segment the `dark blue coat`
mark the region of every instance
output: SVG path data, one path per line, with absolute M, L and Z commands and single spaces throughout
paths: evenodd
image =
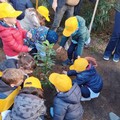
M 61 92 L 57 94 L 54 100 L 54 113 L 53 120 L 80 120 L 82 119 L 83 111 L 82 104 L 81 106 L 80 100 L 81 96 L 81 92 L 78 85 L 75 83 L 71 89 L 67 92 Z
M 24 13 L 27 8 L 33 8 L 32 2 L 29 0 L 10 0 L 10 2 L 11 2 L 13 7 L 15 8 L 13 9 L 19 10 L 24 12 L 17 18 L 20 20 L 24 18 L 25 13 Z
M 91 68 L 88 70 L 86 70 L 82 72 L 77 73 L 76 71 L 68 71 L 68 76 L 72 76 L 72 75 L 76 76 L 75 80 L 72 81 L 76 83 L 80 86 L 83 85 L 89 87 L 92 91 L 96 93 L 100 92 L 103 86 L 103 81 L 100 75 L 99 75 L 94 67 L 94 66 L 91 65 Z

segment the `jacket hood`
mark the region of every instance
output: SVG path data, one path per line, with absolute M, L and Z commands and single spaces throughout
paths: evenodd
M 10 94 L 16 87 L 12 87 L 7 84 L 3 81 L 2 80 L 1 78 L 0 81 L 0 92 L 4 93 L 6 95 Z
M 81 94 L 81 92 L 79 86 L 75 83 L 71 89 L 67 92 L 63 92 L 65 93 L 61 92 L 56 96 L 66 102 L 70 103 L 75 104 L 80 102 Z
M 29 94 L 20 94 L 16 97 L 13 108 L 12 109 L 11 115 L 10 115 L 13 120 L 39 120 L 39 118 L 40 116 L 45 114 L 46 112 L 46 108 L 44 104 L 44 100 L 40 98 L 37 97 L 37 96 Z
M 90 69 L 86 70 L 82 72 L 79 73 L 84 73 L 86 77 L 87 75 L 89 77 L 90 76 L 94 76 L 95 75 L 97 71 L 96 70 L 92 64 L 89 65 L 91 66 Z

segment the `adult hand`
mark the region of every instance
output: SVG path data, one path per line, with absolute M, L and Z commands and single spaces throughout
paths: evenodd
M 56 11 L 57 5 L 57 0 L 53 0 L 53 2 L 52 7 L 54 11 Z
M 60 53 L 62 49 L 61 45 L 56 51 L 56 52 Z

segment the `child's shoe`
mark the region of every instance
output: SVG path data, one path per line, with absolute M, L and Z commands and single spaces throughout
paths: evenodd
M 88 98 L 81 97 L 80 101 L 90 101 L 92 99 L 90 97 Z
M 120 59 L 118 55 L 114 54 L 113 59 L 114 62 L 119 62 L 119 58 Z
M 120 120 L 120 117 L 115 114 L 116 113 L 110 112 L 109 115 L 110 120 Z
M 108 56 L 104 55 L 103 58 L 104 60 L 109 61 L 110 57 L 111 56 Z
M 63 66 L 72 65 L 73 64 L 72 60 L 68 59 L 63 62 L 62 63 Z

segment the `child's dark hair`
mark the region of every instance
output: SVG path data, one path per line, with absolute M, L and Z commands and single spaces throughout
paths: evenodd
M 36 64 L 34 58 L 28 53 L 19 53 L 21 54 L 17 57 L 19 58 L 18 63 L 18 68 L 22 68 L 21 67 L 26 70 L 26 69 L 30 70 L 34 70 L 36 68 Z
M 29 87 L 24 87 L 20 92 L 19 94 L 23 93 L 26 94 L 30 94 L 35 95 L 40 98 L 43 98 L 43 90 L 39 88 Z

